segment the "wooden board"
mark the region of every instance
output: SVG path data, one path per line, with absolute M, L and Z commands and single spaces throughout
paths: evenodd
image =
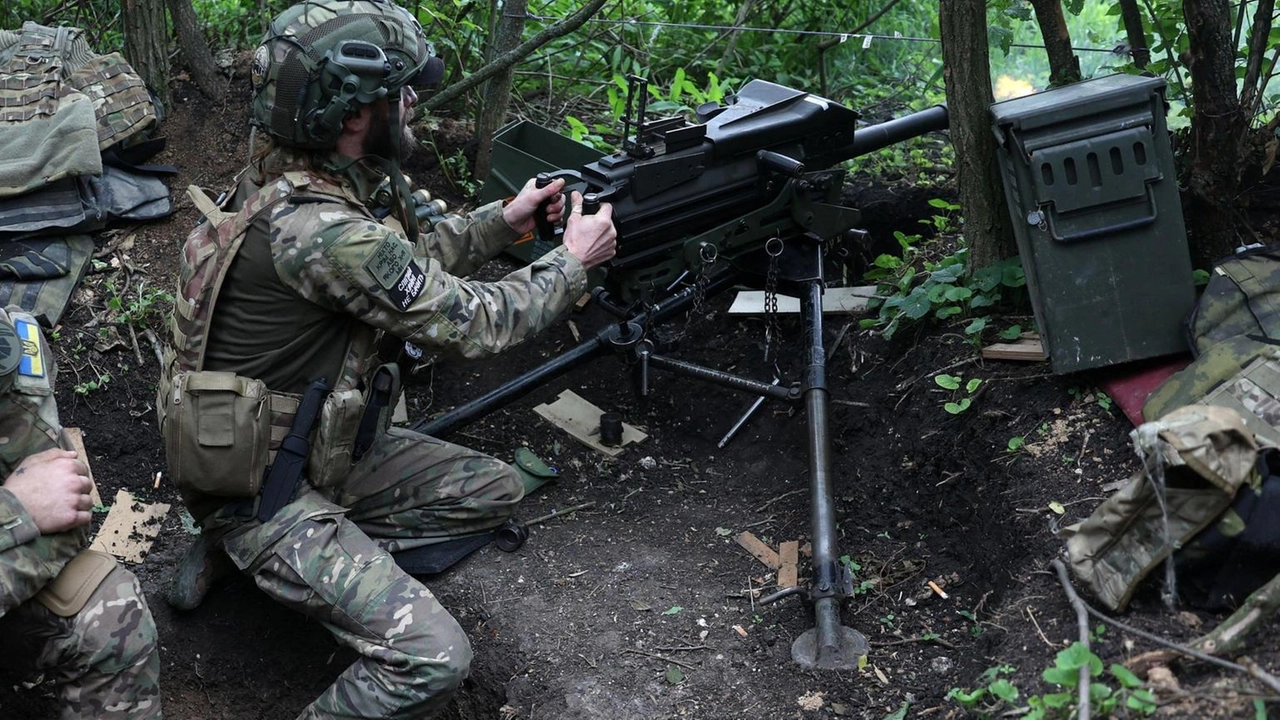
M 136 500 L 126 490 L 119 490 L 108 514 L 91 545 L 95 549 L 107 552 L 126 562 L 139 563 L 143 561 L 160 530 L 161 522 L 171 507 L 167 503 L 148 504 Z
M 647 434 L 624 422 L 622 440 L 618 447 L 609 447 L 600 443 L 599 428 L 600 409 L 570 390 L 564 390 L 554 403 L 536 405 L 534 412 L 567 432 L 576 439 L 594 449 L 609 456 L 619 456 L 627 445 L 647 439 Z
M 1039 339 L 1021 339 L 1016 343 L 996 343 L 982 348 L 981 354 L 984 359 L 1021 361 L 1036 362 L 1046 360 L 1047 356 Z
M 777 584 L 779 588 L 793 587 L 797 585 L 798 579 L 798 567 L 799 545 L 798 541 L 781 542 L 779 548 L 779 559 L 780 563 Z
M 781 564 L 777 553 L 751 533 L 747 531 L 743 531 L 736 536 L 737 543 L 749 552 L 758 560 L 771 569 L 777 570 Z
M 866 310 L 869 300 L 875 296 L 876 286 L 828 288 L 823 295 L 823 314 L 861 312 Z M 732 315 L 764 313 L 764 291 L 751 290 L 740 292 L 727 312 Z M 777 298 L 778 303 L 777 312 L 781 314 L 795 314 L 800 312 L 800 303 L 797 298 L 780 294 Z
M 94 507 L 101 507 L 102 501 L 93 474 L 89 456 L 85 448 L 82 431 L 78 428 L 63 428 L 64 433 L 78 457 L 86 466 L 91 484 L 90 494 Z

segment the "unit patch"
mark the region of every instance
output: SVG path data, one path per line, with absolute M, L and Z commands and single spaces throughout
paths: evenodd
M 39 330 L 34 324 L 22 319 L 15 319 L 13 323 L 20 339 L 23 354 L 18 368 L 19 374 L 31 377 L 45 377 L 45 362 Z
M 418 268 L 417 264 L 410 261 L 394 287 L 388 291 L 388 296 L 396 303 L 400 310 L 406 310 L 421 294 L 425 285 L 425 272 Z
M 365 260 L 364 267 L 382 288 L 389 291 L 397 288 L 407 268 L 411 266 L 412 254 L 409 248 L 394 235 L 388 235 L 379 245 L 375 251 Z

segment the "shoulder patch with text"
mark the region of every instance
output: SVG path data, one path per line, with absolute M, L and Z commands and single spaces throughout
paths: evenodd
M 415 262 L 410 261 L 399 278 L 395 287 L 388 290 L 388 295 L 396 304 L 400 310 L 406 310 L 421 294 L 425 285 L 425 272 L 420 269 Z
M 384 290 L 391 291 L 397 288 L 407 269 L 412 266 L 412 252 L 395 235 L 388 235 L 365 261 L 363 266 Z

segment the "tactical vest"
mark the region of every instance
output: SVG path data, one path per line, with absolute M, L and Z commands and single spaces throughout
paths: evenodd
M 289 171 L 249 196 L 237 211 L 229 212 L 203 190 L 192 185 L 187 192 L 204 217 L 184 243 L 179 284 L 170 326 L 173 341 L 158 390 L 157 406 L 171 477 L 191 506 L 209 497 L 248 498 L 258 494 L 264 469 L 274 460 L 274 452 L 289 429 L 301 398 L 296 394 L 270 391 L 262 381 L 227 372 L 203 370 L 208 335 L 219 292 L 249 230 L 255 220 L 284 203 L 321 200 L 341 203 L 367 215 L 363 205 L 341 185 L 307 171 Z M 364 409 L 363 382 L 376 352 L 376 332 L 361 325 L 349 342 L 340 378 L 334 385 L 316 425 L 307 470 L 308 481 L 320 490 L 332 490 L 343 481 L 351 464 L 351 450 Z
M 158 121 L 155 106 L 142 80 L 119 53 L 95 55 L 76 28 L 50 28 L 27 21 L 18 35 L 5 34 L 0 50 L 0 118 L 4 141 L 0 146 L 0 197 L 19 196 L 64 178 L 100 175 L 103 169 L 101 152 L 138 139 Z
M 1240 416 L 1228 408 L 1192 404 L 1174 411 L 1159 421 L 1145 423 L 1132 433 L 1134 444 L 1145 466 L 1125 487 L 1106 500 L 1075 531 L 1066 544 L 1071 566 L 1076 576 L 1109 610 L 1124 610 L 1142 580 L 1173 554 L 1177 573 L 1171 574 L 1183 597 L 1199 607 L 1218 608 L 1229 597 L 1238 602 L 1280 570 L 1280 547 L 1266 556 L 1257 552 L 1258 530 L 1263 530 L 1262 545 L 1277 535 L 1274 520 L 1280 508 L 1280 482 L 1264 482 L 1258 471 L 1259 447 Z M 1225 577 L 1218 571 L 1233 559 L 1253 562 L 1252 568 L 1266 571 Z M 1252 548 L 1243 559 L 1235 557 L 1245 548 Z

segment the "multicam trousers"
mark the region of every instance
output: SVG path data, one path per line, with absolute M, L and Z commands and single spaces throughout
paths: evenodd
M 259 587 L 281 603 L 321 622 L 339 641 L 361 655 L 299 718 L 421 718 L 441 709 L 467 675 L 472 653 L 466 634 L 423 584 L 401 571 L 389 553 L 495 528 L 512 515 L 524 492 L 518 473 L 510 466 L 487 455 L 395 427 L 380 437 L 352 471 L 332 501 L 310 487 L 266 523 L 252 522 L 225 535 L 223 545 L 235 563 L 253 577 Z
M 118 566 L 103 580 L 79 614 L 65 618 L 54 614 L 36 600 L 28 601 L 0 619 L 0 634 L 6 652 L 0 654 L 0 663 L 17 668 L 34 668 L 52 675 L 61 691 L 61 720 L 138 720 L 162 718 L 159 682 L 160 668 L 156 628 L 136 576 Z

